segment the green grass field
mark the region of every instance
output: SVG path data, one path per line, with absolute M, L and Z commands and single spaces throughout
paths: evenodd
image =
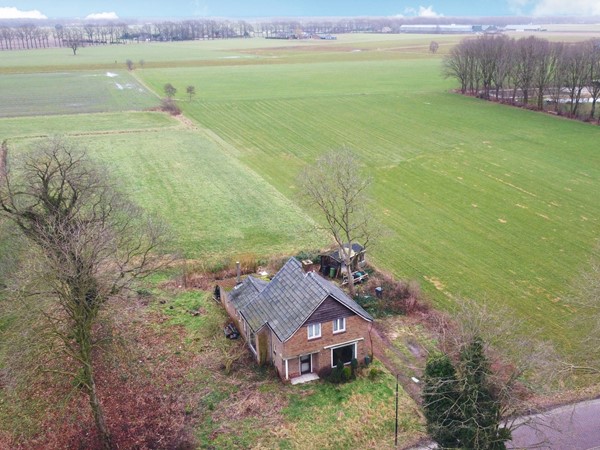
M 30 118 L 0 120 L 0 130 L 20 145 L 27 145 L 26 137 L 52 133 L 53 129 L 76 136 L 101 158 L 111 163 L 141 204 L 164 215 L 172 225 L 175 242 L 192 258 L 247 252 L 263 255 L 322 245 L 326 241 L 311 230 L 311 220 L 297 205 L 296 174 L 325 150 L 345 145 L 354 149 L 373 178 L 374 215 L 390 232 L 368 254 L 377 265 L 399 276 L 416 278 L 439 305 L 450 307 L 455 296 L 465 296 L 509 305 L 530 326 L 540 327 L 565 352 L 579 341 L 578 331 L 569 327 L 570 310 L 564 303 L 572 284 L 596 248 L 600 217 L 600 158 L 597 148 L 600 128 L 451 94 L 454 83 L 441 77 L 441 55 L 430 55 L 427 49 L 431 38 L 441 41 L 441 54 L 461 37 L 348 35 L 333 42 L 291 42 L 260 39 L 84 48 L 77 57 L 53 59 L 48 55 L 65 49 L 31 52 L 9 52 L 0 64 L 0 71 L 26 70 L 28 80 L 57 77 L 33 73 L 37 70 L 51 71 L 70 64 L 73 69 L 124 65 L 124 58 L 145 59 L 147 64 L 133 73 L 160 96 L 165 82 L 178 87 L 177 101 L 199 128 L 185 128 L 149 113 L 105 115 L 97 123 L 92 115 L 76 115 L 68 126 L 61 121 L 32 123 Z M 186 85 L 194 85 L 198 94 L 190 103 L 184 95 Z M 126 104 L 112 98 L 111 112 L 132 109 Z M 88 95 L 92 98 L 101 94 L 93 88 Z
M 200 132 L 182 127 L 174 127 L 169 116 L 159 115 L 162 119 L 157 121 L 154 113 L 130 114 L 132 121 L 123 121 L 122 127 L 116 124 L 124 117 L 120 114 L 99 116 L 105 121 L 94 124 L 98 129 L 112 124 L 114 128 L 109 132 L 104 129 L 83 134 L 71 133 L 70 139 L 87 150 L 91 157 L 106 163 L 114 176 L 141 206 L 163 218 L 170 226 L 169 252 L 182 252 L 186 257 L 208 259 L 214 261 L 243 254 L 253 254 L 258 257 L 276 253 L 288 253 L 325 244 L 325 237 L 314 232 L 314 224 L 308 215 L 254 172 L 224 151 L 220 143 L 212 140 Z M 35 145 L 37 138 L 21 137 L 17 140 L 9 139 L 17 152 Z M 0 130 L 16 130 L 15 119 L 0 120 Z M 94 115 L 75 116 L 74 122 L 84 126 Z M 19 131 L 17 135 L 23 136 L 24 131 Z
M 0 107 L 0 117 L 24 116 L 102 112 L 146 109 L 158 105 L 157 98 L 125 71 L 111 72 L 94 71 L 88 72 L 9 74 L 0 75 L 0 95 L 3 101 Z

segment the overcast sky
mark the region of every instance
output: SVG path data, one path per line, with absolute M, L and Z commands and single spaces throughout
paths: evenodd
M 140 17 L 145 18 L 168 17 L 172 18 L 227 17 L 235 18 L 313 16 L 401 16 L 410 17 L 463 16 L 558 15 L 581 16 L 600 15 L 600 0 L 426 0 L 422 3 L 408 0 L 257 0 L 85 0 L 0 0 L 0 18 L 104 18 L 111 19 Z

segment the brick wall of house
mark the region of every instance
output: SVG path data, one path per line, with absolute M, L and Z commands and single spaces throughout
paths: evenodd
M 357 343 L 357 358 L 359 362 L 363 362 L 365 357 L 371 353 L 370 347 L 369 330 L 371 323 L 356 315 L 351 317 L 346 317 L 346 331 L 339 333 L 333 334 L 333 321 L 321 323 L 321 337 L 309 340 L 306 326 L 301 327 L 288 341 L 283 344 L 283 358 L 293 358 L 288 360 L 288 373 L 290 378 L 300 375 L 299 362 L 298 356 L 313 353 L 313 372 L 317 372 L 324 367 L 331 367 L 331 349 L 325 349 L 324 347 L 343 343 L 361 338 L 365 338 Z M 281 377 L 285 379 L 285 367 L 283 364 L 283 371 L 280 370 Z M 277 352 L 280 355 L 279 349 Z
M 220 288 L 220 295 L 221 301 L 227 312 L 230 317 L 234 322 L 239 331 L 242 332 L 242 330 L 239 330 L 239 321 L 237 317 L 237 312 L 234 307 L 232 303 L 230 302 L 228 293 L 222 288 Z

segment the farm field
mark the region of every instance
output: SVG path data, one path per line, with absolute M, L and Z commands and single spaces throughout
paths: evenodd
M 131 133 L 110 133 L 81 122 L 81 129 L 63 132 L 84 135 L 88 126 L 104 135 L 77 137 L 101 157 L 113 162 L 141 203 L 163 213 L 173 225 L 176 240 L 191 258 L 248 251 L 261 255 L 320 245 L 326 240 L 313 234 L 308 217 L 298 208 L 295 178 L 300 168 L 328 149 L 346 145 L 355 150 L 374 179 L 375 215 L 390 231 L 369 254 L 378 266 L 399 276 L 416 278 L 439 305 L 450 308 L 454 297 L 465 296 L 506 304 L 530 326 L 537 326 L 565 352 L 579 340 L 578 332 L 567 325 L 572 312 L 564 303 L 574 279 L 585 268 L 598 240 L 600 208 L 595 195 L 600 188 L 600 160 L 596 149 L 600 130 L 592 126 L 449 94 L 454 85 L 441 77 L 440 56 L 427 53 L 431 36 L 401 36 L 349 35 L 331 43 L 255 40 L 141 45 L 147 64 L 133 73 L 160 96 L 165 82 L 179 88 L 177 98 L 187 117 L 199 125 L 197 129 L 180 129 L 150 130 Z M 138 59 L 128 46 L 82 48 L 79 55 L 68 60 L 73 69 L 114 64 L 110 60 Z M 52 60 L 45 51 L 12 53 L 0 65 L 5 74 L 19 68 L 54 70 L 67 62 Z M 34 131 L 24 118 L 22 132 L 14 118 L 2 120 L 0 127 L 19 137 Z M 461 37 L 440 37 L 440 54 Z M 184 95 L 186 85 L 194 85 L 198 94 L 190 103 Z M 124 125 L 114 130 L 145 128 L 141 125 Z M 128 106 L 116 101 L 115 110 Z
M 157 98 L 125 71 L 113 72 L 92 71 L 88 72 L 9 74 L 0 74 L 0 95 L 3 100 L 0 110 L 0 117 L 28 116 L 58 114 L 67 114 L 147 109 L 158 104 Z
M 313 220 L 268 183 L 222 149 L 218 143 L 211 140 L 196 130 L 173 125 L 174 119 L 159 113 L 137 113 L 129 115 L 131 121 L 125 120 L 122 114 L 107 114 L 98 116 L 103 119 L 92 126 L 90 120 L 97 115 L 75 116 L 74 128 L 62 128 L 63 132 L 74 142 L 87 150 L 92 157 L 106 163 L 115 177 L 141 206 L 163 218 L 171 228 L 170 251 L 181 252 L 191 258 L 218 260 L 243 254 L 260 256 L 316 247 L 326 242 L 323 236 L 315 235 Z M 35 145 L 38 137 L 27 137 L 27 119 L 0 119 L 0 130 L 7 131 L 2 136 L 12 142 L 17 153 Z M 12 130 L 13 136 L 21 136 L 17 141 L 10 139 Z M 89 122 L 87 133 L 80 133 Z
M 180 102 L 186 114 L 233 145 L 233 154 L 292 199 L 298 198 L 294 179 L 300 168 L 328 149 L 346 145 L 355 150 L 374 179 L 375 214 L 392 233 L 370 254 L 377 264 L 399 276 L 417 278 L 438 304 L 451 308 L 453 297 L 464 296 L 507 305 L 529 326 L 542 327 L 544 334 L 566 352 L 580 340 L 576 330 L 568 325 L 572 312 L 564 302 L 577 275 L 584 270 L 598 238 L 600 206 L 595 199 L 600 188 L 600 156 L 596 150 L 600 130 L 593 126 L 449 94 L 452 82 L 441 79 L 438 58 L 363 62 L 335 61 L 328 63 L 146 70 L 141 75 L 155 91 L 165 83 L 202 86 L 195 102 Z
M 173 118 L 160 112 L 135 112 L 129 111 L 124 113 L 88 114 L 66 115 L 34 116 L 25 118 L 17 117 L 0 119 L 0 136 L 13 140 L 21 138 L 25 139 L 45 136 L 60 135 L 75 135 L 101 133 L 117 133 L 133 132 L 142 130 L 163 129 L 169 127 L 181 127 L 180 122 Z

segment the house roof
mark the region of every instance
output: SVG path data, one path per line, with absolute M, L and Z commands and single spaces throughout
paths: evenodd
M 234 304 L 255 332 L 265 325 L 269 326 L 282 342 L 290 338 L 306 321 L 325 299 L 330 296 L 358 315 L 369 321 L 374 320 L 363 308 L 351 299 L 336 285 L 324 279 L 314 272 L 305 273 L 299 261 L 291 257 L 282 268 L 269 283 L 261 285 L 256 284 L 257 279 L 247 280 L 236 290 L 240 292 L 235 297 Z
M 241 309 L 254 299 L 264 288 L 269 282 L 249 276 L 243 281 L 243 283 L 236 285 L 233 290 L 229 294 L 230 301 L 234 306 L 236 310 Z
M 318 256 L 327 256 L 340 263 L 343 262 L 343 257 L 340 256 L 340 250 L 336 249 L 332 251 L 332 252 L 320 255 Z M 352 250 L 351 255 L 353 256 L 362 252 L 365 250 L 363 246 L 357 243 L 352 243 Z M 344 246 L 345 248 L 349 245 L 345 244 Z

